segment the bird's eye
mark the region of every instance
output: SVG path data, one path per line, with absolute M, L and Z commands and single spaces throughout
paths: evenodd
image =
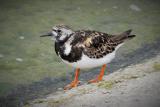
M 56 30 L 54 29 L 51 30 L 56 32 Z
M 62 30 L 57 30 L 58 33 L 62 32 L 60 31 Z

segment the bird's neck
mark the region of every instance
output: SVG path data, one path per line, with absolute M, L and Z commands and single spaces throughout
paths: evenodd
M 62 41 L 56 41 L 55 43 L 57 47 L 54 48 L 58 48 L 56 50 L 60 52 L 60 54 L 59 52 L 60 56 L 66 56 L 70 55 L 71 51 L 72 51 L 72 47 L 71 43 L 74 37 L 74 34 L 72 34 L 70 35 Z

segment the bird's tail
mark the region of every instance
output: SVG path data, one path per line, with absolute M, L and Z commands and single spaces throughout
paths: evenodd
M 133 30 L 130 29 L 118 35 L 116 35 L 111 39 L 114 41 L 116 41 L 120 43 L 124 42 L 126 40 L 134 38 L 136 35 L 131 35 L 131 31 Z

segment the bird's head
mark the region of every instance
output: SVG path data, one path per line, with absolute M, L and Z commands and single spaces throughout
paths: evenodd
M 65 25 L 58 25 L 51 28 L 53 29 L 49 32 L 40 36 L 41 37 L 52 36 L 55 41 L 57 42 L 61 42 L 65 41 L 69 38 L 72 33 L 74 33 L 74 31 L 69 27 Z

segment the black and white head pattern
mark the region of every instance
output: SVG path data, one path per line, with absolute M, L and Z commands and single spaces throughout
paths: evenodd
M 55 36 L 53 36 L 56 41 L 61 42 L 62 40 L 62 42 L 68 39 L 71 34 L 75 32 L 69 27 L 65 25 L 57 25 L 59 26 L 54 26 L 52 29 L 52 34 Z

